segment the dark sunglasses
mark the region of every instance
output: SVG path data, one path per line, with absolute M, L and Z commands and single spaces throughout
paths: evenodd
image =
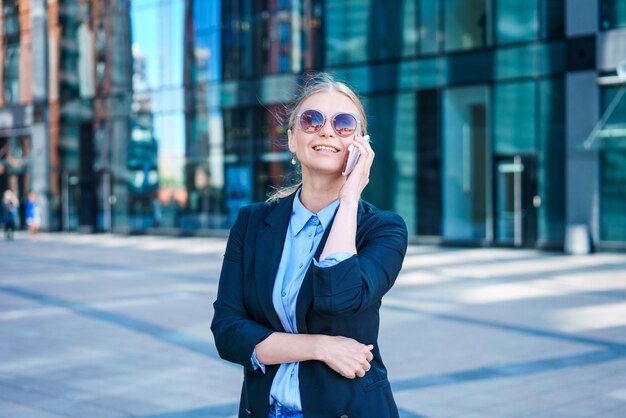
M 321 130 L 326 121 L 325 115 L 321 111 L 313 109 L 307 109 L 298 114 L 297 117 L 299 125 L 304 132 L 309 134 L 313 134 Z M 356 130 L 360 122 L 353 114 L 340 112 L 335 114 L 331 118 L 331 126 L 338 136 L 345 137 L 352 135 Z

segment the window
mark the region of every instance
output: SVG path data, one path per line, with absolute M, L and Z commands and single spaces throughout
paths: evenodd
M 626 27 L 626 2 L 623 0 L 601 0 L 601 28 L 605 30 L 620 27 Z
M 536 126 L 535 121 L 536 100 L 535 87 L 534 81 L 514 83 L 504 83 L 496 85 L 495 89 L 494 116 L 494 127 L 495 153 L 501 155 L 513 155 L 522 153 L 533 153 L 535 149 Z
M 445 31 L 444 42 L 446 51 L 475 49 L 484 47 L 490 44 L 490 16 L 487 0 L 444 0 L 444 23 Z
M 531 2 L 527 0 L 497 0 L 496 5 L 495 27 L 496 37 L 496 42 L 502 44 L 518 42 L 531 41 L 536 38 L 538 30 L 538 25 L 537 6 L 536 2 Z
M 537 115 L 537 157 L 538 161 L 537 178 L 537 190 L 541 200 L 537 213 L 537 232 L 538 240 L 542 245 L 551 246 L 557 246 L 563 242 L 565 223 L 565 191 L 563 186 L 565 182 L 565 137 L 564 133 L 565 119 L 565 99 L 564 82 L 562 78 L 541 80 L 538 83 L 539 107 Z
M 605 241 L 626 241 L 626 200 L 626 98 L 622 97 L 602 130 L 602 137 L 603 147 L 601 152 L 600 197 L 600 240 Z M 604 111 L 618 92 L 617 86 L 602 90 L 602 107 Z
M 488 180 L 489 142 L 488 122 L 489 114 L 489 92 L 487 86 L 471 86 L 473 87 L 452 88 L 443 92 L 443 118 L 442 122 L 443 140 L 442 166 L 443 226 L 442 236 L 448 240 L 481 240 L 487 238 L 488 228 L 488 211 L 490 191 Z
M 4 1 L 2 5 L 2 12 L 4 17 L 3 26 L 4 43 L 3 94 L 5 103 L 18 103 L 20 98 L 19 83 L 19 61 L 20 49 L 19 14 L 19 10 L 15 1 Z
M 430 54 L 439 52 L 439 10 L 438 6 L 439 2 L 435 0 L 421 0 L 419 13 L 420 19 L 419 35 L 420 37 L 420 54 Z

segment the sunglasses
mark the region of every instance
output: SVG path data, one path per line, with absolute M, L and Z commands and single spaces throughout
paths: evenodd
M 312 134 L 320 131 L 325 124 L 326 120 L 325 116 L 321 111 L 313 109 L 307 109 L 298 114 L 297 117 L 298 122 L 301 128 L 305 133 Z M 330 120 L 331 121 L 331 125 L 336 134 L 342 137 L 346 137 L 352 135 L 356 130 L 360 123 L 360 122 L 352 113 L 346 113 L 340 112 L 333 115 Z

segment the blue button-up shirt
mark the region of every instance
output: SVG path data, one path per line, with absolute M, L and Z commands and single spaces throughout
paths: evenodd
M 291 217 L 278 270 L 275 280 L 272 297 L 273 305 L 286 332 L 291 333 L 298 333 L 296 322 L 296 304 L 299 291 L 307 270 L 312 261 L 321 267 L 330 267 L 350 257 L 350 253 L 344 252 L 334 253 L 318 263 L 313 259 L 315 253 L 325 231 L 332 219 L 339 204 L 338 200 L 334 201 L 316 214 L 309 211 L 299 200 L 300 189 L 294 199 Z M 277 402 L 292 410 L 302 411 L 298 378 L 299 363 L 286 363 L 281 365 L 273 381 L 270 393 L 270 404 Z M 255 351 L 252 356 L 252 362 L 255 368 L 260 367 L 265 371 L 264 365 L 259 364 Z

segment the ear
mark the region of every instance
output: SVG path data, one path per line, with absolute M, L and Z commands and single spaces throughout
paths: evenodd
M 288 129 L 287 133 L 288 135 L 288 143 L 289 151 L 293 153 L 295 153 L 296 148 L 295 145 L 295 140 L 293 136 L 293 133 L 291 129 Z

